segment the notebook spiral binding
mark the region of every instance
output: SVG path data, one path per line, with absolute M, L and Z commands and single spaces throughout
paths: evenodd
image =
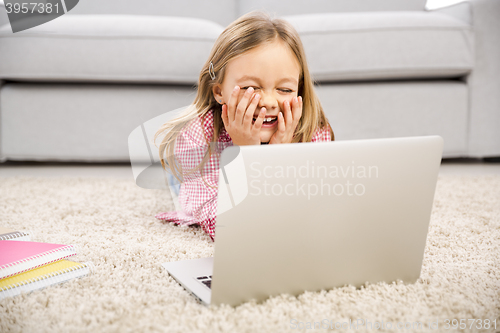
M 0 240 L 24 240 L 28 241 L 33 237 L 33 233 L 30 229 L 29 231 L 18 231 L 0 236 Z
M 47 251 L 43 253 L 30 257 L 5 265 L 0 265 L 0 279 L 6 278 L 11 276 L 25 272 L 45 265 L 63 259 L 76 255 L 77 251 L 76 246 L 72 245 L 68 245 L 61 248 L 55 250 Z
M 93 263 L 89 262 L 83 262 L 85 263 L 80 263 L 76 266 L 49 273 L 35 278 L 28 279 L 18 283 L 14 283 L 4 287 L 0 287 L 0 300 L 7 297 L 12 297 L 20 294 L 23 292 L 30 292 L 37 289 L 41 289 L 49 286 L 59 284 L 78 277 L 89 276 L 93 274 L 95 269 Z M 83 271 L 87 269 L 87 272 Z
M 89 275 L 91 275 L 95 274 L 96 271 L 95 266 L 93 263 L 94 262 L 86 262 L 84 263 L 89 269 Z

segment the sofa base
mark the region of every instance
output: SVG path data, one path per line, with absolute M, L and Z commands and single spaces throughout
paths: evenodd
M 321 84 L 316 90 L 334 132 L 336 140 L 346 140 L 427 135 L 441 135 L 444 140 L 444 148 L 443 157 L 468 157 L 467 137 L 468 129 L 468 92 L 466 84 L 457 80 L 449 81 L 415 81 L 381 82 L 371 83 Z
M 1 154 L 3 158 L 16 160 L 55 161 L 129 161 L 128 137 L 132 130 L 153 117 L 189 104 L 194 100 L 197 88 L 186 86 L 147 85 L 71 84 L 40 84 L 6 83 L 0 91 L 1 129 Z
M 196 87 L 188 87 L 157 85 L 38 84 L 7 83 L 0 89 L 1 129 L 1 154 L 4 159 L 44 161 L 81 161 L 86 162 L 129 161 L 128 137 L 134 128 L 156 116 L 192 103 L 196 93 Z M 315 88 L 335 134 L 336 140 L 345 140 L 404 136 L 439 135 L 444 138 L 444 157 L 463 157 L 474 156 L 468 149 L 468 89 L 462 81 L 424 81 L 351 84 L 321 84 Z

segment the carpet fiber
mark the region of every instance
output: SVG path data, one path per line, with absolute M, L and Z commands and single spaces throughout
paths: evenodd
M 467 319 L 466 332 L 500 332 L 500 180 L 500 176 L 462 176 L 446 175 L 439 177 L 420 280 L 413 284 L 393 283 L 370 284 L 358 289 L 350 286 L 317 292 L 306 292 L 296 297 L 285 295 L 273 297 L 262 303 L 249 302 L 234 308 L 226 306 L 208 308 L 199 304 L 160 267 L 162 262 L 213 256 L 214 245 L 199 227 L 176 227 L 155 219 L 154 214 L 174 208 L 166 191 L 141 189 L 131 180 L 84 178 L 44 178 L 22 177 L 0 178 L 0 224 L 9 228 L 32 231 L 34 241 L 77 245 L 79 255 L 72 260 L 80 262 L 91 261 L 95 267 L 94 275 L 0 301 L 0 332 L 247 332 L 322 331 L 329 329 L 357 332 L 433 332 L 454 331 L 452 323 L 447 327 L 447 319 Z M 485 319 L 496 320 L 497 330 L 491 324 L 485 330 Z

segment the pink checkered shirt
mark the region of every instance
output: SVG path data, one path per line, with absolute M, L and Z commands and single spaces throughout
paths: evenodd
M 199 171 L 188 175 L 184 175 L 184 180 L 181 185 L 178 198 L 182 211 L 173 211 L 156 214 L 156 218 L 181 225 L 199 224 L 214 241 L 217 204 L 217 191 L 219 171 L 219 163 L 220 155 L 212 154 L 203 167 L 203 180 Z M 200 116 L 187 125 L 177 137 L 174 153 L 179 164 L 185 169 L 196 168 L 202 161 L 208 147 L 207 138 L 210 142 L 214 132 L 213 109 L 206 114 L 204 122 Z M 233 145 L 231 138 L 223 127 L 216 144 L 220 152 L 227 147 Z M 316 131 L 311 141 L 331 141 L 329 129 L 325 127 Z

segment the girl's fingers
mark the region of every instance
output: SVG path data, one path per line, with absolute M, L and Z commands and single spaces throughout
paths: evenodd
M 256 120 L 253 126 L 253 130 L 259 133 L 265 118 L 266 111 L 265 107 L 262 107 Z
M 240 88 L 239 86 L 235 86 L 235 87 L 232 92 L 226 107 L 228 120 L 229 120 L 229 123 L 233 123 L 235 118 L 236 107 L 237 105 Z
M 244 117 L 245 116 L 248 104 L 254 90 L 250 86 L 244 94 L 241 100 L 238 104 L 236 111 L 235 120 L 237 125 L 243 125 Z
M 299 96 L 294 104 L 293 111 L 292 110 L 293 116 L 294 124 L 297 124 L 301 116 L 302 112 L 302 98 Z
M 286 126 L 283 114 L 280 112 L 278 115 L 278 131 L 281 137 L 282 140 L 284 136 L 286 131 Z
M 247 109 L 244 118 L 244 128 L 251 128 L 254 115 L 258 103 L 260 99 L 260 95 L 259 94 L 255 94 L 252 98 L 250 104 Z
M 278 115 L 278 128 L 274 134 L 272 136 L 269 142 L 271 144 L 283 143 L 284 142 L 285 128 L 285 123 L 284 118 L 282 113 L 280 112 Z
M 285 119 L 287 129 L 290 130 L 294 131 L 300 119 L 302 112 L 301 99 L 295 97 L 293 98 L 292 98 L 291 102 L 286 101 L 285 104 Z
M 273 140 L 271 140 L 271 143 L 279 143 L 290 142 L 291 139 L 296 126 L 301 116 L 302 111 L 301 104 L 301 100 L 293 98 L 291 102 L 287 101 L 284 102 L 283 112 L 278 113 L 278 128 L 273 136 Z
M 292 110 L 291 111 L 292 106 L 291 106 L 289 101 L 285 101 L 285 108 L 283 116 L 284 116 L 284 120 L 286 120 L 286 127 L 291 127 L 293 121 Z M 293 98 L 292 101 L 293 103 Z

